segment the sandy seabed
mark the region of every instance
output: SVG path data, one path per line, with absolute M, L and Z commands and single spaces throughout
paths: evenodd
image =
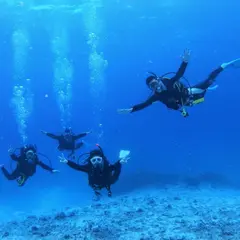
M 78 208 L 67 208 L 39 215 L 32 215 L 26 216 L 17 221 L 15 220 L 0 224 L 0 239 L 19 240 L 33 240 L 37 239 L 46 240 L 59 240 L 63 239 L 88 240 L 185 240 L 240 240 L 240 190 L 214 189 L 209 188 L 195 189 L 187 189 L 179 187 L 174 188 L 158 189 L 148 189 L 119 196 L 94 202 L 89 206 Z

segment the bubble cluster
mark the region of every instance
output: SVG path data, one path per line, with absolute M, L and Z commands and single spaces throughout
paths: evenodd
M 54 54 L 55 59 L 53 69 L 54 67 L 54 89 L 61 116 L 61 121 L 62 127 L 70 126 L 71 121 L 71 111 L 72 89 L 72 84 L 73 68 L 71 63 L 68 58 L 68 38 L 66 30 L 64 28 L 59 28 L 59 26 L 56 26 L 52 42 L 52 50 Z
M 89 68 L 90 72 L 91 92 L 94 104 L 93 108 L 93 112 L 94 118 L 96 123 L 95 124 L 98 129 L 98 142 L 103 136 L 103 129 L 102 124 L 99 123 L 102 121 L 101 111 L 100 111 L 104 101 L 105 89 L 105 70 L 108 66 L 108 62 L 104 58 L 103 52 L 98 50 L 99 46 L 100 37 L 102 33 L 102 23 L 99 16 L 97 16 L 97 9 L 102 6 L 102 0 L 89 0 L 84 7 L 83 16 L 83 20 L 85 25 L 85 29 L 88 37 L 87 42 L 90 51 L 89 56 Z
M 26 69 L 28 52 L 30 48 L 29 40 L 27 32 L 23 29 L 18 29 L 13 32 L 12 36 L 12 40 L 14 51 L 14 85 L 13 90 L 12 105 L 16 119 L 17 124 L 19 133 L 23 143 L 27 142 L 27 130 L 28 120 L 32 110 L 33 95 L 31 91 L 30 85 L 31 83 L 31 79 L 26 77 L 27 73 Z

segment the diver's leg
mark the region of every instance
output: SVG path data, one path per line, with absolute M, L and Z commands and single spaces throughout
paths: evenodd
M 110 186 L 106 186 L 106 188 L 108 192 L 108 197 L 111 197 L 112 196 L 111 187 Z
M 210 74 L 206 80 L 195 85 L 191 88 L 192 94 L 198 94 L 201 92 L 197 92 L 196 91 L 206 90 L 213 84 L 215 80 L 221 72 L 227 68 L 231 67 L 236 68 L 240 68 L 240 58 L 237 59 L 226 63 L 221 64 L 221 66 L 216 69 L 210 73 Z M 196 93 L 194 93 L 195 91 Z M 202 92 L 203 93 L 204 91 Z
M 217 77 L 224 69 L 225 68 L 220 67 L 216 69 L 212 72 L 210 74 L 207 79 L 195 85 L 191 88 L 191 92 L 193 95 L 196 94 L 201 94 L 205 92 L 214 82 Z
M 80 148 L 84 145 L 84 142 L 80 142 L 76 144 L 75 149 L 76 150 Z
M 75 158 L 75 150 L 73 149 L 68 156 L 68 158 L 74 160 Z
M 4 175 L 8 180 L 16 180 L 20 175 L 20 173 L 18 169 L 15 169 L 11 174 L 7 171 L 5 167 L 3 167 L 1 168 Z
M 101 198 L 101 193 L 100 192 L 94 191 L 93 201 L 99 201 Z
M 80 142 L 76 144 L 75 147 L 69 155 L 69 157 L 72 157 L 70 158 L 75 159 L 75 150 L 80 149 L 83 145 L 85 143 L 82 142 Z
M 209 87 L 214 83 L 214 82 L 217 77 L 224 69 L 225 68 L 220 67 L 211 72 L 207 79 L 195 85 L 190 88 L 188 88 L 189 95 L 191 98 L 189 102 L 189 104 L 185 104 L 191 106 L 194 104 L 200 103 L 204 101 L 204 97 L 208 89 L 213 89 Z M 213 88 L 214 90 L 214 87 Z
M 100 192 L 101 188 L 98 187 L 94 185 L 91 185 L 92 188 L 94 192 L 94 196 L 93 200 L 96 201 L 100 200 L 101 196 L 102 196 Z
M 101 196 L 101 193 L 98 191 L 94 190 L 95 195 L 97 196 Z

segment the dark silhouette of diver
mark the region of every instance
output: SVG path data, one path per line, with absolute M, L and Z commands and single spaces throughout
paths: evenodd
M 18 157 L 15 153 L 16 149 L 15 150 L 11 148 L 8 151 L 10 155 L 11 159 L 17 163 L 16 169 L 11 173 L 8 172 L 4 166 L 5 165 L 0 165 L 0 169 L 1 168 L 4 175 L 8 180 L 17 180 L 19 186 L 23 186 L 29 177 L 33 176 L 36 172 L 36 166 L 40 166 L 44 169 L 49 171 L 53 173 L 60 172 L 57 170 L 55 170 L 49 166 L 45 164 L 39 160 L 37 150 L 35 145 L 25 145 L 24 147 L 20 148 L 20 154 Z
M 76 143 L 77 140 L 83 137 L 84 137 L 90 133 L 92 132 L 79 133 L 81 134 L 76 135 L 73 133 L 71 128 L 65 128 L 65 130 L 63 134 L 59 135 L 57 135 L 43 131 L 40 131 L 44 134 L 53 139 L 58 140 L 58 150 L 61 151 L 67 150 L 72 152 L 67 156 L 75 158 L 74 153 L 75 155 L 75 150 L 76 150 L 82 147 L 84 143 L 82 141 L 78 143 Z
M 88 179 L 90 187 L 93 189 L 96 196 L 97 197 L 101 195 L 99 191 L 103 188 L 106 188 L 108 192 L 108 196 L 111 197 L 112 195 L 111 189 L 111 185 L 117 182 L 118 179 L 121 172 L 121 170 L 122 164 L 126 163 L 130 157 L 126 156 L 121 158 L 114 164 L 110 164 L 103 152 L 102 148 L 98 145 L 98 149 L 94 149 L 89 153 L 85 153 L 89 155 L 83 164 L 78 164 L 72 161 L 66 159 L 63 155 L 60 158 L 59 156 L 60 162 L 65 163 L 72 168 L 76 170 L 84 172 L 88 174 Z M 83 153 L 80 157 L 84 155 Z
M 151 89 L 153 93 L 147 100 L 142 103 L 135 105 L 131 108 L 127 109 L 121 109 L 117 111 L 120 113 L 132 113 L 143 109 L 149 106 L 153 103 L 159 101 L 166 105 L 169 109 L 178 110 L 181 112 L 184 117 L 186 117 L 189 115 L 185 107 L 190 107 L 197 104 L 204 102 L 204 97 L 207 91 L 216 88 L 216 86 L 211 88 L 217 77 L 224 69 L 231 67 L 240 68 L 240 58 L 227 63 L 224 63 L 219 67 L 212 72 L 210 74 L 207 79 L 197 84 L 192 86 L 188 86 L 180 81 L 184 74 L 187 67 L 190 56 L 190 51 L 186 49 L 182 57 L 182 63 L 179 69 L 175 75 L 171 78 L 165 78 L 166 74 L 160 77 L 153 73 L 151 73 L 152 75 L 147 78 L 146 81 L 147 86 Z

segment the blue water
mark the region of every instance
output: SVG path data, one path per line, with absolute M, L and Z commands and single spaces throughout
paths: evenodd
M 101 144 L 110 161 L 117 161 L 119 150 L 126 149 L 131 150 L 131 160 L 124 166 L 120 180 L 113 188 L 118 193 L 129 190 L 126 179 L 140 172 L 148 176 L 152 172 L 171 176 L 172 174 L 196 176 L 206 173 L 213 173 L 238 184 L 240 163 L 239 140 L 239 89 L 240 69 L 230 69 L 223 72 L 217 79 L 218 89 L 208 93 L 205 102 L 189 110 L 190 118 L 184 118 L 177 112 L 169 110 L 159 102 L 143 111 L 128 115 L 117 115 L 117 109 L 129 107 L 146 99 L 150 94 L 145 84 L 146 72 L 153 71 L 160 75 L 170 71 L 176 71 L 181 63 L 180 56 L 186 47 L 192 50 L 191 60 L 185 75 L 192 84 L 205 79 L 211 71 L 222 63 L 240 57 L 239 28 L 240 16 L 238 12 L 240 5 L 239 1 L 192 1 L 188 0 L 140 1 L 102 1 L 102 7 L 97 8 L 97 25 L 101 26 L 97 33 L 99 39 L 97 50 L 108 63 L 108 67 L 102 69 L 103 77 L 103 89 L 97 97 L 98 87 L 90 82 L 89 57 L 91 53 L 87 38 L 88 34 L 83 19 L 83 13 L 71 14 L 74 9 L 81 8 L 81 4 L 77 6 L 78 1 L 62 2 L 63 7 L 45 10 L 31 8 L 46 4 L 61 5 L 59 0 L 58 3 L 46 1 L 16 2 L 11 5 L 1 2 L 0 27 L 0 70 L 1 74 L 0 87 L 0 121 L 1 125 L 0 140 L 1 162 L 9 169 L 8 147 L 20 147 L 22 143 L 19 127 L 14 108 L 11 103 L 13 97 L 14 77 L 16 70 L 14 63 L 14 55 L 16 48 L 12 43 L 13 32 L 17 29 L 25 29 L 30 43 L 26 54 L 27 61 L 24 67 L 24 78 L 23 85 L 31 90 L 33 97 L 33 107 L 27 121 L 27 142 L 37 144 L 39 151 L 47 155 L 52 161 L 54 168 L 59 169 L 61 173 L 53 175 L 39 168 L 35 176 L 29 180 L 23 188 L 19 188 L 15 182 L 8 181 L 0 174 L 0 204 L 4 212 L 13 213 L 17 211 L 38 211 L 70 205 L 84 204 L 91 202 L 92 192 L 88 186 L 86 176 L 69 168 L 58 161 L 59 153 L 55 142 L 40 133 L 41 129 L 54 133 L 60 133 L 62 129 L 60 112 L 53 85 L 54 73 L 54 56 L 51 46 L 51 25 L 54 19 L 66 31 L 68 38 L 68 57 L 73 69 L 72 81 L 71 116 L 71 125 L 75 133 L 93 130 L 93 134 L 85 138 L 86 145 L 79 153 L 89 151 L 97 143 Z M 71 5 L 71 10 L 65 11 L 66 7 Z M 26 79 L 30 79 L 30 83 L 26 84 Z M 140 187 L 145 182 L 139 182 Z M 92 112 L 97 109 L 96 114 Z

